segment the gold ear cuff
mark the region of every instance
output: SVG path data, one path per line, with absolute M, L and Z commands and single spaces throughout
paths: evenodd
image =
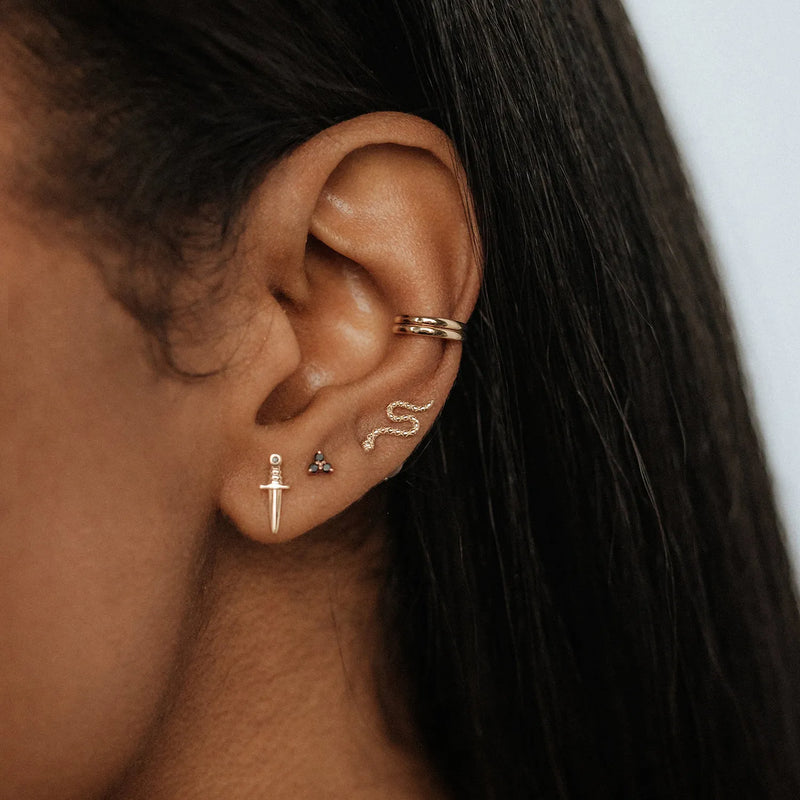
M 396 334 L 423 336 L 461 342 L 465 341 L 465 324 L 451 319 L 435 317 L 403 315 L 399 315 L 394 318 L 392 332 Z

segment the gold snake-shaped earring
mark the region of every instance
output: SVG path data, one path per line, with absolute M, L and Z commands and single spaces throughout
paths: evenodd
M 389 420 L 396 423 L 411 422 L 411 428 L 405 430 L 391 427 L 384 427 L 378 428 L 369 433 L 360 445 L 366 453 L 374 450 L 376 438 L 384 434 L 407 438 L 416 435 L 420 428 L 420 423 L 415 414 L 427 411 L 433 406 L 434 400 L 430 401 L 424 405 L 414 405 L 407 401 L 397 400 L 389 404 L 386 409 L 386 414 Z M 402 408 L 412 412 L 407 414 L 395 414 L 396 408 Z

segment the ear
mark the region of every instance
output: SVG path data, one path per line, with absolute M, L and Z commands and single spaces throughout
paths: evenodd
M 462 347 L 459 342 L 392 333 L 393 317 L 399 314 L 468 320 L 480 287 L 480 250 L 470 196 L 462 167 L 450 142 L 441 130 L 416 116 L 378 112 L 349 120 L 320 133 L 271 169 L 253 196 L 244 222 L 242 279 L 252 288 L 243 294 L 253 306 L 245 316 L 261 345 L 248 360 L 248 368 L 232 370 L 228 407 L 230 445 L 226 451 L 219 507 L 245 535 L 265 543 L 298 536 L 342 512 L 402 464 L 425 436 L 444 404 L 458 370 Z M 416 417 L 419 429 L 413 420 L 390 421 L 386 406 L 399 400 L 428 410 L 395 409 L 395 414 Z M 281 498 L 280 527 L 276 535 L 270 524 L 270 493 Z M 371 431 L 388 426 L 411 435 L 378 435 L 371 451 L 362 446 Z M 333 471 L 308 471 L 321 452 Z M 270 455 L 281 456 L 280 473 L 270 471 Z M 289 489 L 261 489 L 273 479 Z

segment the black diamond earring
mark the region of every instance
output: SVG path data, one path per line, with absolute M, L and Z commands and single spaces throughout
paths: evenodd
M 322 451 L 317 451 L 314 457 L 314 461 L 308 468 L 308 474 L 332 473 L 334 470 L 332 466 L 325 458 Z

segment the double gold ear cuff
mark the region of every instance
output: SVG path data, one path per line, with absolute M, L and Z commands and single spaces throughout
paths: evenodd
M 403 315 L 399 315 L 394 318 L 392 332 L 396 334 L 423 336 L 461 342 L 465 341 L 465 324 L 451 319 L 436 317 Z

